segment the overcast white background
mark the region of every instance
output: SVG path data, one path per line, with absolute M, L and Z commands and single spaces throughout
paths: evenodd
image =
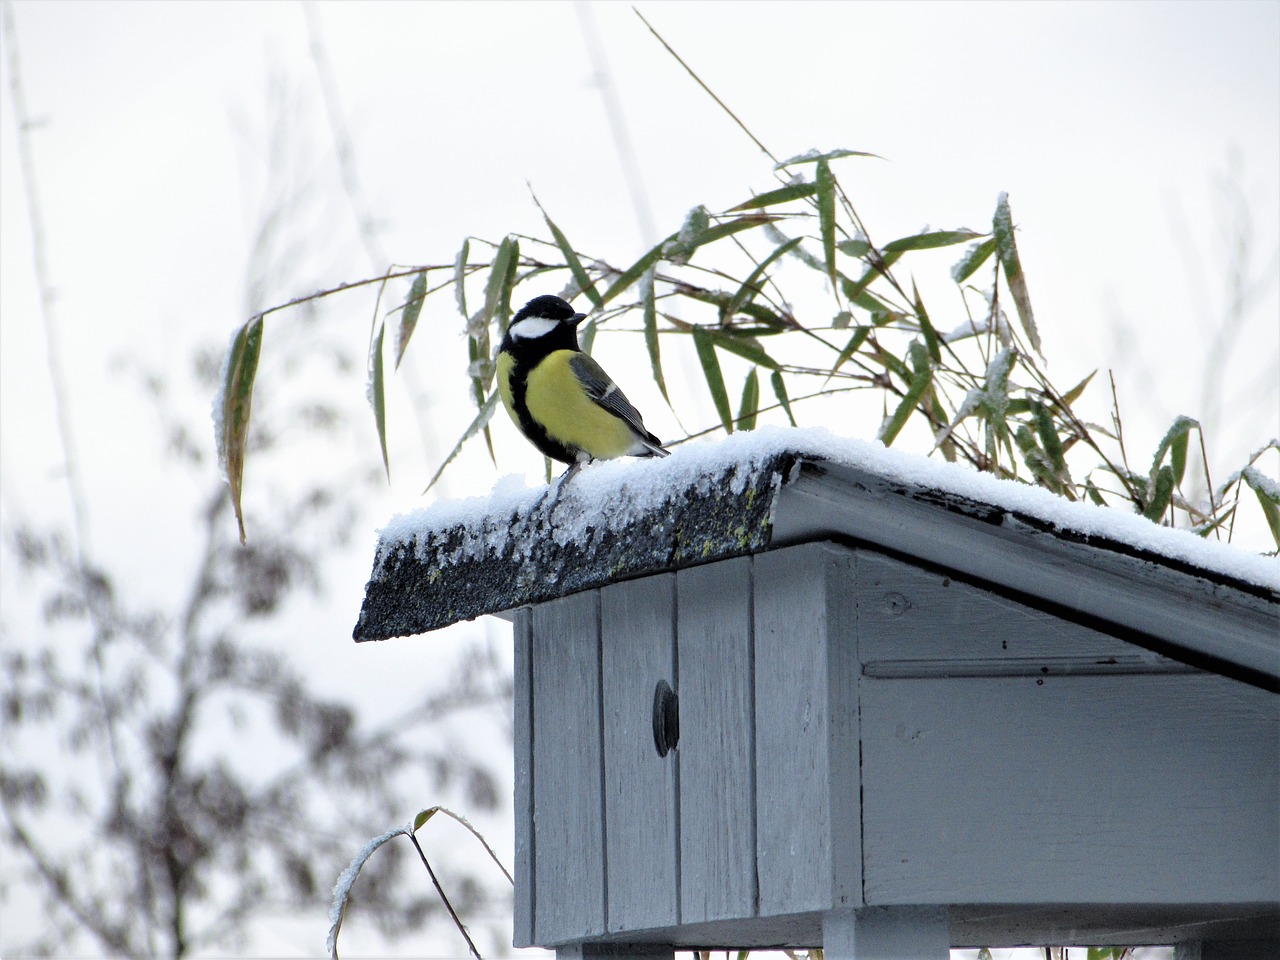
M 843 160 L 835 169 L 877 241 L 932 227 L 986 229 L 999 191 L 1008 191 L 1051 374 L 1068 385 L 1093 368 L 1115 366 L 1135 466 L 1142 467 L 1171 419 L 1221 401 L 1220 435 L 1208 437 L 1219 471 L 1280 432 L 1280 312 L 1276 281 L 1280 218 L 1280 3 L 736 3 L 641 3 L 653 24 L 778 156 L 837 146 L 875 152 L 887 161 Z M 190 565 L 172 531 L 204 487 L 166 470 L 145 397 L 115 359 L 181 372 L 193 346 L 227 338 L 246 313 L 243 276 L 262 196 L 269 76 L 282 79 L 300 106 L 296 147 L 322 201 L 308 275 L 319 285 L 364 278 L 385 267 L 365 257 L 338 177 L 303 8 L 295 3 L 17 2 L 13 6 L 28 111 L 41 122 L 33 137 L 73 428 L 88 497 L 93 550 L 147 596 L 178 588 L 154 571 Z M 696 203 L 720 210 L 772 185 L 770 164 L 660 47 L 625 3 L 321 3 L 313 8 L 354 150 L 355 169 L 387 260 L 413 264 L 450 263 L 464 237 L 541 232 L 526 181 L 575 244 L 620 264 L 647 249 L 608 119 L 598 59 L 624 118 L 656 230 L 669 233 Z M 392 680 L 423 670 L 424 644 L 465 645 L 483 628 L 471 625 L 431 639 L 355 647 L 349 640 L 380 517 L 414 505 L 438 458 L 471 414 L 460 374 L 466 351 L 451 297 L 428 305 L 409 356 L 413 371 L 392 384 L 392 488 L 368 494 L 359 553 L 335 563 L 330 607 L 312 614 L 302 652 L 327 688 L 367 685 L 384 702 Z M 12 107 L 7 44 L 0 151 L 0 507 L 11 519 L 68 516 Z M 1231 214 L 1225 182 L 1244 199 L 1251 221 L 1250 308 L 1229 334 L 1225 380 L 1203 394 L 1206 345 L 1226 315 Z M 466 459 L 444 494 L 479 493 L 512 469 L 538 479 L 542 459 L 525 452 L 502 417 L 493 423 L 506 455 L 497 472 L 481 457 Z M 678 433 L 640 365 L 618 358 L 608 364 L 661 437 Z M 363 349 L 373 300 L 357 292 L 335 302 L 355 352 Z M 322 931 L 308 942 L 273 940 L 264 949 L 293 956 L 315 951 Z M 21 622 L 23 601 L 4 574 L 4 620 Z M 262 375 L 278 369 L 268 357 L 288 314 L 269 319 Z M 433 437 L 424 452 L 409 406 L 413 395 Z M 829 423 L 851 436 L 872 437 L 879 422 Z M 930 309 L 939 328 L 959 323 L 958 304 Z M 211 398 L 178 394 L 198 422 Z M 277 301 L 309 290 L 272 288 Z M 370 420 L 365 456 L 376 449 Z

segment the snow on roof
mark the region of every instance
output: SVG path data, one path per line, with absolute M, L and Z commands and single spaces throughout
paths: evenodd
M 662 509 L 676 491 L 685 490 L 696 497 L 728 482 L 731 493 L 742 493 L 755 473 L 785 454 L 855 467 L 890 482 L 901 483 L 996 507 L 1043 523 L 1066 534 L 1103 540 L 1221 577 L 1280 593 L 1280 559 L 1258 555 L 1184 530 L 1162 526 L 1123 509 L 1067 500 L 1042 488 L 981 473 L 972 468 L 884 447 L 881 443 L 840 437 L 823 428 L 764 427 L 716 441 L 680 445 L 669 458 L 658 460 L 621 460 L 591 463 L 564 487 L 555 509 L 555 525 L 544 534 L 562 545 L 581 540 L 594 530 L 622 531 L 645 514 Z M 520 476 L 502 478 L 488 496 L 443 502 L 392 519 L 380 532 L 374 578 L 386 557 L 411 544 L 422 561 L 434 534 L 453 533 L 450 555 L 434 554 L 434 563 L 479 559 L 511 547 L 512 520 L 531 514 L 549 494 L 547 487 L 528 488 Z M 514 544 L 518 557 L 534 545 Z

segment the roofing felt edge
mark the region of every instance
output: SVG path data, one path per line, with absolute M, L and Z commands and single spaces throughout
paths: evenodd
M 606 523 L 573 527 L 571 537 L 556 536 L 561 515 L 582 505 L 567 502 L 567 492 L 556 500 L 551 489 L 530 507 L 514 508 L 482 518 L 480 531 L 473 521 L 411 535 L 406 540 L 382 541 L 353 636 L 358 642 L 418 634 L 482 615 L 505 611 L 623 580 L 758 552 L 769 546 L 778 489 L 801 458 L 796 452 L 776 454 L 746 471 L 724 471 L 735 476 L 677 487 L 654 509 L 643 511 L 637 520 L 619 528 Z
M 1071 502 L 1040 489 L 867 442 L 836 437 L 823 430 L 766 428 L 713 443 L 681 447 L 668 460 L 594 463 L 554 497 L 551 488 L 515 489 L 503 481 L 488 498 L 443 502 L 393 520 L 381 533 L 374 568 L 354 636 L 359 641 L 411 635 L 488 613 L 502 612 L 620 580 L 755 552 L 780 545 L 772 528 L 783 486 L 800 478 L 800 464 L 858 475 L 913 502 L 994 525 L 1013 523 L 1042 531 L 1056 542 L 1086 545 L 1103 556 L 1126 556 L 1252 595 L 1270 606 L 1280 604 L 1280 562 L 1164 527 L 1121 510 Z

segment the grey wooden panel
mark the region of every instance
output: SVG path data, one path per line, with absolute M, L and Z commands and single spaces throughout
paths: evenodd
M 861 680 L 865 896 L 870 904 L 939 903 L 1247 904 L 1280 900 L 1280 697 L 1212 674 L 1150 676 Z
M 514 790 L 513 809 L 515 838 L 513 944 L 516 948 L 533 945 L 534 885 L 535 865 L 533 835 L 533 752 L 531 611 L 522 608 L 516 615 L 513 626 L 514 645 L 513 724 L 514 754 Z
M 950 948 L 949 915 L 946 906 L 911 906 L 907 907 L 878 907 L 832 910 L 823 915 L 823 960 L 948 960 Z
M 858 673 L 853 600 L 847 586 L 852 577 L 852 550 L 814 543 L 754 557 L 757 827 L 757 854 L 760 914 L 768 916 L 860 904 L 856 689 Z
M 855 588 L 858 604 L 858 640 L 861 657 L 870 675 L 963 675 L 999 669 L 980 661 L 999 661 L 1008 672 L 1078 673 L 1088 666 L 1120 673 L 1187 670 L 1183 665 L 1145 649 L 930 570 L 923 569 L 869 550 L 859 550 Z
M 677 572 L 678 613 L 677 632 L 680 718 L 679 763 L 681 919 L 686 923 L 754 915 L 756 906 L 752 645 L 750 609 L 750 559 L 740 558 Z
M 673 751 L 660 758 L 654 743 L 652 719 L 655 684 L 664 679 L 675 689 L 675 576 L 668 574 L 608 586 L 601 590 L 606 829 L 609 931 L 634 930 L 670 925 L 678 922 L 679 898 L 677 872 L 678 834 L 675 775 L 677 756 Z
M 536 867 L 534 897 L 534 942 L 547 945 L 604 932 L 605 920 L 604 834 L 601 761 L 599 595 L 592 590 L 542 604 L 532 610 L 534 861 Z
M 844 536 L 976 577 L 1080 620 L 1124 632 L 1143 646 L 1280 693 L 1280 612 L 1273 591 L 1266 597 L 1230 584 L 1222 574 L 1199 574 L 1165 558 L 1134 556 L 1132 549 L 1097 540 L 1087 543 L 1059 535 L 1036 521 L 1029 522 L 1011 512 L 956 495 L 928 490 L 846 464 L 806 465 L 798 481 L 783 487 L 775 507 L 772 543 L 780 545 Z

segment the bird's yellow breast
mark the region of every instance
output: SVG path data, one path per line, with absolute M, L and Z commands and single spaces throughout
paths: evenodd
M 570 364 L 575 352 L 568 350 L 558 350 L 548 355 L 528 373 L 525 401 L 531 416 L 555 440 L 568 447 L 584 450 L 591 458 L 608 459 L 625 455 L 632 451 L 636 441 L 628 424 L 590 399 Z M 504 401 L 512 413 L 513 400 L 509 398 L 509 376 L 499 376 Z

